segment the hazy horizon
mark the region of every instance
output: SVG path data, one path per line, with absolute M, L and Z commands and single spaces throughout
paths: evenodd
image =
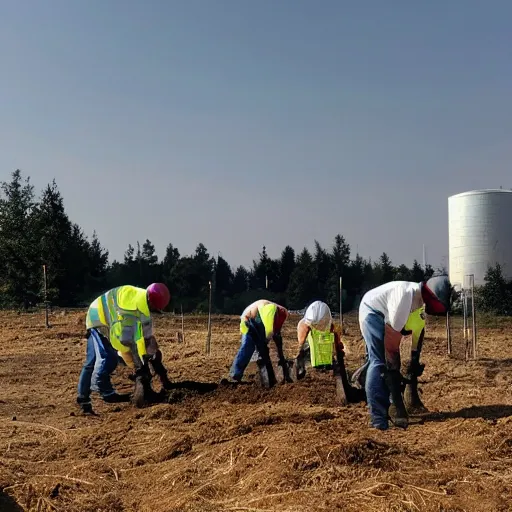
M 69 215 L 90 236 L 95 229 L 111 260 L 121 260 L 128 245 L 151 239 L 161 259 L 169 241 L 186 256 L 202 241 L 213 257 L 220 253 L 233 267 L 252 264 L 264 244 L 270 257 L 278 257 L 285 246 L 313 248 L 315 238 L 327 249 L 338 232 L 365 258 L 377 259 L 385 251 L 395 264 L 421 262 L 424 243 L 430 265 L 448 265 L 448 196 L 479 188 L 512 188 L 511 158 L 512 110 L 512 68 L 510 63 L 512 2 L 457 0 L 416 5 L 398 0 L 386 4 L 373 0 L 352 6 L 335 0 L 283 0 L 278 3 L 267 0 L 105 1 L 73 2 L 57 0 L 46 2 L 5 0 L 0 6 L 0 105 L 0 181 L 6 181 L 17 167 L 30 177 L 37 193 L 55 177 Z

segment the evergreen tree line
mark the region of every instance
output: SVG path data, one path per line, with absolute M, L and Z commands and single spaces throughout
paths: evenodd
M 313 300 L 325 300 L 335 312 L 339 310 L 339 277 L 343 277 L 343 310 L 348 311 L 358 305 L 358 299 L 369 289 L 392 280 L 407 280 L 419 282 L 435 273 L 431 265 L 423 268 L 416 260 L 410 268 L 403 264 L 395 266 L 385 252 L 374 262 L 351 252 L 351 248 L 342 235 L 335 235 L 331 248 L 325 248 L 315 241 L 313 252 L 305 248 L 298 252 L 286 245 L 278 259 L 269 258 L 265 246 L 249 268 L 242 266 L 233 269 L 224 258 L 211 256 L 204 244 L 199 244 L 192 255 L 182 255 L 172 243 L 167 246 L 163 260 L 159 261 L 153 243 L 149 240 L 128 246 L 122 261 L 109 262 L 108 251 L 102 246 L 95 232 L 89 240 L 81 228 L 70 220 L 64 208 L 64 201 L 55 181 L 48 185 L 37 199 L 29 177 L 25 178 L 18 169 L 0 187 L 0 248 L 3 264 L 0 271 L 0 306 L 6 308 L 40 304 L 44 301 L 43 264 L 47 270 L 47 301 L 56 306 L 87 306 L 96 296 L 112 287 L 127 284 L 144 287 L 155 281 L 167 283 L 172 295 L 170 310 L 189 312 L 207 310 L 211 282 L 213 311 L 238 315 L 251 301 L 264 297 L 278 302 L 291 309 L 302 309 Z
M 484 285 L 475 289 L 475 303 L 478 310 L 500 316 L 508 316 L 512 315 L 512 280 L 508 280 L 505 276 L 501 265 L 498 264 L 493 267 L 490 267 L 486 273 Z

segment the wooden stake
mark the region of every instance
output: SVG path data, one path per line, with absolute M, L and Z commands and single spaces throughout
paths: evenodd
M 210 280 L 209 283 L 209 302 L 208 323 L 208 331 L 205 350 L 206 354 L 208 355 L 210 354 L 211 342 L 211 319 L 212 297 L 212 284 Z
M 43 265 L 43 273 L 44 289 L 44 293 L 45 313 L 45 324 L 46 328 L 49 328 L 49 316 L 48 311 L 47 290 L 47 280 L 46 265 Z
M 339 304 L 340 318 L 340 322 L 341 334 L 343 334 L 343 317 L 342 304 L 343 300 L 342 295 L 342 278 L 340 275 L 339 282 Z
M 184 321 L 183 308 L 181 303 L 181 328 L 182 338 L 182 342 L 184 342 Z
M 476 359 L 477 357 L 477 343 L 476 320 L 476 310 L 474 292 L 474 273 L 471 276 L 471 293 L 472 325 L 473 347 L 473 358 Z
M 449 313 L 447 313 L 446 318 L 446 323 L 447 343 L 447 352 L 448 356 L 450 356 L 452 351 L 450 350 L 452 349 L 451 342 L 450 320 L 450 318 Z

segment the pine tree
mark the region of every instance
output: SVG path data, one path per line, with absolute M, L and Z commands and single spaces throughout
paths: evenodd
M 332 273 L 332 262 L 330 257 L 326 250 L 322 248 L 318 241 L 315 240 L 314 245 L 315 243 L 314 267 L 314 271 L 316 278 L 316 285 L 315 294 L 318 300 L 326 301 L 327 296 L 329 279 Z
M 396 269 L 395 276 L 395 280 L 400 281 L 414 281 L 414 279 L 412 279 L 412 275 L 411 270 L 404 264 L 400 264 Z
M 287 293 L 287 303 L 290 308 L 297 309 L 301 309 L 305 307 L 314 300 L 318 300 L 316 293 L 317 288 L 315 267 L 313 259 L 309 251 L 305 247 L 297 258 L 296 265 L 290 278 L 290 282 Z
M 234 295 L 241 294 L 247 291 L 249 286 L 249 273 L 247 269 L 243 266 L 239 266 L 236 270 L 234 275 L 232 289 Z
M 384 284 L 393 281 L 395 276 L 395 270 L 387 254 L 385 252 L 380 256 L 378 264 L 375 267 L 375 273 L 377 281 L 377 285 Z
M 234 277 L 230 267 L 226 260 L 219 255 L 215 266 L 214 281 L 215 284 L 214 289 L 214 302 L 215 308 L 219 311 L 223 310 L 225 298 L 230 295 Z
M 414 282 L 421 282 L 425 280 L 425 274 L 424 270 L 418 262 L 417 260 L 414 260 L 412 270 L 411 268 L 411 273 L 410 280 Z
M 40 265 L 47 264 L 48 300 L 53 301 L 58 305 L 64 305 L 70 294 L 69 286 L 74 287 L 70 282 L 66 266 L 73 263 L 66 259 L 66 253 L 68 245 L 72 239 L 72 225 L 65 211 L 63 198 L 58 189 L 55 180 L 43 190 L 41 198 L 37 205 L 35 215 L 36 219 L 35 224 L 39 240 L 40 256 Z
M 39 264 L 37 241 L 37 234 L 34 230 L 34 215 L 35 203 L 33 187 L 30 183 L 30 178 L 23 179 L 19 169 L 12 173 L 10 182 L 1 183 L 0 214 L 0 256 L 2 260 L 2 265 L 0 269 L 0 300 L 2 306 L 13 306 L 22 304 L 26 307 L 31 303 L 37 302 L 41 286 L 42 269 Z
M 283 293 L 287 290 L 289 283 L 291 275 L 295 267 L 295 251 L 288 244 L 282 252 L 280 258 L 278 262 L 279 270 L 279 276 L 277 285 L 275 289 L 279 293 Z
M 485 278 L 485 284 L 481 289 L 479 293 L 479 304 L 482 310 L 498 315 L 508 315 L 512 314 L 512 301 L 511 284 L 505 278 L 501 267 L 498 263 L 495 267 L 490 267 L 487 272 Z

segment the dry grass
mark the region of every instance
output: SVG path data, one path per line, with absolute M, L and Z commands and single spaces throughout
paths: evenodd
M 364 404 L 341 408 L 336 402 L 334 381 L 329 373 L 308 373 L 306 380 L 264 391 L 255 382 L 237 389 L 222 388 L 205 395 L 185 391 L 173 393 L 172 402 L 138 410 L 129 404 L 109 405 L 95 401 L 100 417 L 81 417 L 74 403 L 77 379 L 84 356 L 83 313 L 54 314 L 51 329 L 45 329 L 42 316 L 2 313 L 3 347 L 0 363 L 0 511 L 116 512 L 227 511 L 446 511 L 494 511 L 510 509 L 512 478 L 512 400 L 510 384 L 512 373 L 511 324 L 501 320 L 498 327 L 479 330 L 481 361 L 467 363 L 446 357 L 442 323 L 430 325 L 424 351 L 427 365 L 422 380 L 423 399 L 432 414 L 406 431 L 379 432 L 368 428 L 368 415 Z M 214 317 L 211 355 L 205 358 L 206 317 L 187 317 L 184 343 L 177 342 L 176 334 L 182 326 L 179 318 L 165 317 L 157 320 L 157 332 L 172 379 L 219 382 L 227 373 L 239 342 L 236 318 Z M 364 351 L 355 319 L 349 316 L 347 328 L 348 366 L 355 370 Z M 125 367 L 116 369 L 114 381 L 121 391 L 132 388 Z M 293 318 L 286 330 L 287 352 L 291 357 L 296 350 L 293 339 L 297 318 Z M 246 378 L 254 380 L 255 367 L 250 365 Z

